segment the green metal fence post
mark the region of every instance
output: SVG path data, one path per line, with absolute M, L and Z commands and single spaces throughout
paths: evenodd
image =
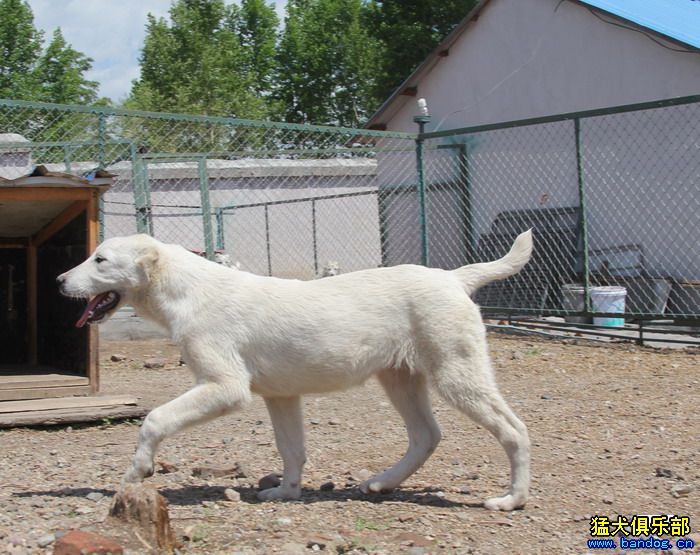
M 216 232 L 216 248 L 223 251 L 225 247 L 224 215 L 222 208 L 215 208 Z
M 416 146 L 416 160 L 417 184 L 419 203 L 419 210 L 421 241 L 421 263 L 426 267 L 429 263 L 429 247 L 428 228 L 427 205 L 425 180 L 424 169 L 424 141 L 423 137 L 425 125 L 431 120 L 429 115 L 421 115 L 413 117 L 414 121 L 419 125 L 419 133 L 415 140 Z
M 107 140 L 106 133 L 106 114 L 100 112 L 98 116 L 98 134 L 99 146 L 98 163 L 100 168 L 103 169 L 107 166 L 105 150 Z M 98 208 L 98 218 L 99 222 L 98 241 L 101 242 L 104 240 L 105 208 L 105 202 L 104 195 L 99 195 Z
M 98 112 L 98 163 L 100 168 L 105 168 L 107 163 L 106 158 L 106 145 L 107 141 L 106 130 L 106 114 L 102 112 Z
M 476 247 L 474 235 L 474 226 L 472 208 L 472 199 L 471 180 L 467 144 L 461 143 L 458 150 L 459 180 L 460 185 L 459 194 L 461 199 L 463 210 L 463 229 L 465 258 L 463 263 L 470 263 L 475 262 L 476 252 Z
M 585 188 L 583 174 L 582 156 L 581 147 L 581 132 L 580 119 L 575 117 L 574 124 L 576 153 L 577 175 L 579 202 L 581 212 L 580 223 L 581 227 L 580 231 L 582 236 L 583 262 L 584 286 L 584 310 L 587 314 L 591 312 L 590 291 L 590 268 L 588 238 L 588 233 L 587 210 Z
M 150 225 L 150 205 L 149 200 L 150 194 L 147 194 L 148 184 L 147 166 L 144 160 L 138 151 L 138 147 L 133 143 L 131 146 L 132 170 L 132 180 L 137 232 L 139 233 L 152 234 L 152 226 Z
M 317 219 L 316 210 L 316 200 L 312 198 L 311 202 L 312 218 L 312 241 L 313 253 L 314 275 L 319 275 L 318 260 Z
M 266 244 L 266 250 L 267 264 L 268 276 L 272 275 L 271 253 L 270 236 L 269 215 L 269 211 L 268 204 L 264 204 L 264 209 L 265 236 Z
M 207 259 L 213 260 L 215 252 L 214 247 L 214 237 L 211 216 L 211 208 L 209 192 L 209 183 L 206 157 L 200 157 L 198 162 L 200 194 L 203 222 L 204 245 Z

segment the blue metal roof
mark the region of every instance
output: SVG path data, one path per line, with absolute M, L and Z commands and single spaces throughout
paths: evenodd
M 584 3 L 615 15 L 689 45 L 700 48 L 700 0 L 579 0 Z

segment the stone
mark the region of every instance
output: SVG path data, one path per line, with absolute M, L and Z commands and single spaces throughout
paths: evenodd
M 168 502 L 152 485 L 127 484 L 116 493 L 109 511 L 110 517 L 141 527 L 146 541 L 164 551 L 172 551 L 177 545 L 174 532 L 171 527 L 168 511 Z
M 54 555 L 82 555 L 88 553 L 92 555 L 122 555 L 124 552 L 123 547 L 113 540 L 109 538 L 93 533 L 80 530 L 71 530 L 56 541 L 53 552 Z
M 356 473 L 354 477 L 357 481 L 364 481 L 369 479 L 372 477 L 372 473 L 368 470 L 366 469 L 362 469 Z
M 271 473 L 261 478 L 258 482 L 258 486 L 259 490 L 265 490 L 277 487 L 281 485 L 281 481 L 282 475 L 278 473 Z
M 655 476 L 658 477 L 672 478 L 674 474 L 672 470 L 665 468 L 661 467 L 657 467 L 655 470 Z
M 332 491 L 335 489 L 335 485 L 333 481 L 329 481 L 324 483 L 320 485 L 320 491 L 325 491 L 323 492 Z
M 676 484 L 671 488 L 671 492 L 672 496 L 676 498 L 685 497 L 689 495 L 693 490 L 693 486 L 689 484 Z
M 56 537 L 52 534 L 47 534 L 42 536 L 37 539 L 37 545 L 42 548 L 45 548 L 56 540 Z
M 103 494 L 99 492 L 92 492 L 86 495 L 87 500 L 88 499 L 96 502 L 100 500 L 104 497 L 104 494 Z
M 126 360 L 126 356 L 122 354 L 112 354 L 110 358 L 111 361 L 114 362 L 120 362 Z
M 166 363 L 166 360 L 162 358 L 153 358 L 147 359 L 144 363 L 144 368 L 151 369 L 159 369 L 164 367 Z
M 157 463 L 159 467 L 158 473 L 163 474 L 167 474 L 174 473 L 178 471 L 178 466 L 173 463 L 166 461 L 158 461 Z
M 307 541 L 306 548 L 314 550 L 325 550 L 325 549 L 329 542 L 326 538 L 318 536 L 309 538 Z
M 241 496 L 239 492 L 231 488 L 226 488 L 224 491 L 224 497 L 229 501 L 237 502 L 241 500 Z
M 236 462 L 232 467 L 194 467 L 191 474 L 204 480 L 209 480 L 223 477 L 246 478 L 249 474 L 240 463 Z

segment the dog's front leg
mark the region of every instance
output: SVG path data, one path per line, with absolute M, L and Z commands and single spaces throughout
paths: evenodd
M 153 474 L 155 453 L 159 445 L 164 439 L 192 426 L 200 424 L 237 409 L 250 398 L 249 386 L 236 382 L 229 382 L 200 384 L 173 400 L 152 410 L 145 419 L 140 429 L 138 446 L 131 466 L 124 476 L 123 482 L 136 483 Z
M 283 460 L 284 467 L 282 483 L 279 487 L 272 488 L 258 492 L 258 498 L 262 500 L 291 499 L 298 499 L 301 494 L 301 478 L 305 458 L 304 431 L 300 397 L 291 397 L 289 398 L 264 398 L 271 418 L 278 450 Z

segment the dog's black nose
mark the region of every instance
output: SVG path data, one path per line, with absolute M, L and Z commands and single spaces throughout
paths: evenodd
M 62 286 L 65 281 L 65 277 L 63 275 L 59 275 L 56 279 L 58 286 Z

